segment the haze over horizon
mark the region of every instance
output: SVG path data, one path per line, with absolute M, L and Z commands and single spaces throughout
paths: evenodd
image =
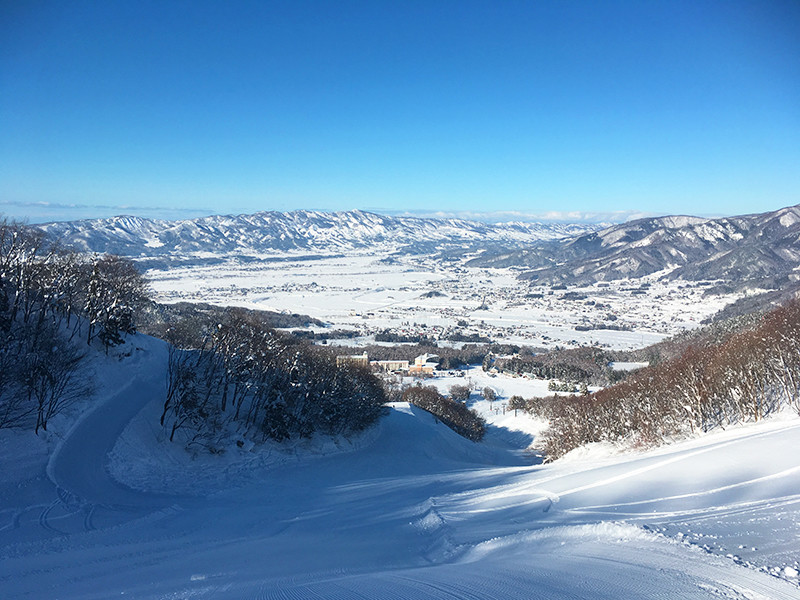
M 185 208 L 164 208 L 137 206 L 90 205 L 84 204 L 65 205 L 56 203 L 15 203 L 0 200 L 0 218 L 5 217 L 24 223 L 35 225 L 63 222 L 131 217 L 169 221 L 203 219 L 207 217 L 253 215 L 265 212 L 273 212 L 272 209 L 256 210 L 249 212 L 219 211 Z M 304 207 L 273 211 L 289 213 L 300 211 L 316 212 L 329 214 L 342 212 L 359 211 L 392 217 L 473 221 L 487 223 L 559 223 L 612 224 L 632 221 L 637 219 L 667 215 L 632 210 L 601 212 L 561 211 L 531 212 L 498 210 L 494 211 L 481 211 L 403 210 L 384 210 L 377 208 L 320 209 Z M 733 215 L 703 214 L 696 217 L 715 218 Z M 15 214 L 15 208 L 25 214 Z
M 36 222 L 129 214 L 168 219 L 264 211 L 360 209 L 387 214 L 468 216 L 491 220 L 623 221 L 633 217 L 667 214 L 718 216 L 764 212 L 800 203 L 800 4 L 788 0 L 767 3 L 706 1 L 702 2 L 407 2 L 233 2 L 3 3 L 0 14 L 0 214 Z
M 467 221 L 491 224 L 516 223 L 575 224 L 609 225 L 630 222 L 640 219 L 667 216 L 675 216 L 679 213 L 656 213 L 633 210 L 626 210 L 602 212 L 586 211 L 557 211 L 531 212 L 500 210 L 491 211 L 395 210 L 385 210 L 378 208 L 365 208 L 321 209 L 302 207 L 280 210 L 267 209 L 248 212 L 219 211 L 185 208 L 165 208 L 119 205 L 66 205 L 55 203 L 14 203 L 0 200 L 0 217 L 32 225 L 40 225 L 51 223 L 98 220 L 131 217 L 165 221 L 185 221 L 217 216 L 246 216 L 270 212 L 289 213 L 303 211 L 329 214 L 358 211 L 391 217 Z M 688 216 L 712 219 L 737 216 L 733 214 L 712 214 L 684 213 Z M 24 214 L 15 214 L 14 207 L 24 210 Z

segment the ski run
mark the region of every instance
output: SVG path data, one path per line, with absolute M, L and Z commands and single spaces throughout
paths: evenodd
M 500 414 L 481 401 L 475 405 L 491 423 L 488 436 L 478 444 L 463 439 L 422 410 L 398 402 L 376 427 L 351 440 L 313 439 L 287 446 L 231 447 L 223 456 L 191 455 L 180 446 L 162 441 L 157 418 L 166 379 L 166 344 L 139 334 L 95 363 L 100 385 L 94 400 L 76 421 L 62 418 L 43 435 L 0 429 L 0 597 L 10 599 L 62 599 L 435 598 L 574 598 L 797 599 L 800 552 L 800 419 L 787 413 L 766 421 L 717 432 L 657 449 L 623 454 L 606 447 L 587 448 L 547 465 L 525 450 L 542 425 L 524 415 Z M 502 399 L 515 393 L 512 380 L 499 377 L 491 381 Z

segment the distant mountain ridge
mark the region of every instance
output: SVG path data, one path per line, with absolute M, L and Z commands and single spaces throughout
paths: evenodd
M 299 250 L 337 252 L 365 249 L 414 250 L 416 245 L 429 249 L 430 244 L 448 246 L 489 243 L 515 246 L 526 245 L 537 241 L 563 239 L 599 229 L 599 225 L 521 222 L 494 224 L 456 219 L 441 219 L 387 216 L 358 210 L 332 213 L 300 210 L 291 212 L 261 212 L 249 215 L 225 216 L 212 216 L 188 220 L 170 221 L 124 216 L 102 219 L 49 223 L 38 226 L 43 230 L 79 250 L 91 252 L 105 252 L 134 257 L 155 257 L 203 253 L 222 254 L 238 253 L 245 254 Z
M 397 252 L 445 257 L 461 257 L 470 252 L 479 254 L 466 264 L 485 267 L 510 267 L 520 272 L 520 278 L 548 284 L 584 284 L 628 278 L 635 279 L 663 271 L 663 278 L 691 280 L 721 280 L 732 285 L 760 285 L 773 288 L 796 283 L 800 275 L 800 205 L 765 213 L 712 219 L 687 216 L 667 216 L 641 219 L 607 227 L 600 225 L 520 222 L 491 224 L 467 220 L 388 216 L 358 210 L 332 213 L 315 211 L 261 212 L 249 215 L 212 216 L 188 220 L 168 221 L 126 216 L 39 225 L 45 232 L 82 251 L 106 252 L 148 260 L 151 264 L 193 261 L 220 261 L 227 256 L 252 257 L 304 252 L 309 255 L 336 254 L 354 251 Z
M 581 235 L 572 239 L 537 245 L 514 252 L 487 254 L 470 262 L 475 266 L 515 267 L 525 269 L 522 278 L 549 283 L 583 284 L 626 278 L 636 278 L 667 270 L 664 276 L 672 279 L 699 280 L 722 280 L 734 283 L 762 281 L 773 286 L 780 279 L 796 279 L 800 265 L 800 205 L 766 213 L 711 219 L 683 216 L 660 217 L 636 220 Z

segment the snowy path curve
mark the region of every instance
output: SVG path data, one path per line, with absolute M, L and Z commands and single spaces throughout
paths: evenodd
M 155 398 L 163 397 L 165 382 L 161 376 L 167 357 L 167 346 L 157 340 L 145 338 L 146 342 L 134 347 L 133 355 L 115 365 L 108 365 L 106 372 L 100 374 L 105 389 L 98 395 L 107 399 L 76 423 L 52 456 L 48 466 L 48 474 L 63 498 L 65 494 L 81 504 L 129 511 L 157 509 L 174 503 L 177 497 L 147 493 L 126 487 L 112 478 L 107 470 L 108 456 L 128 423 L 144 406 Z

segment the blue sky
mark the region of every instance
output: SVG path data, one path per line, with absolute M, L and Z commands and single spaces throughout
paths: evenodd
M 547 1 L 265 2 L 10 1 L 0 3 L 0 214 L 34 221 L 130 214 L 168 218 L 302 208 L 341 210 L 356 208 L 386 212 L 492 214 L 575 219 L 646 213 L 725 215 L 768 211 L 800 201 L 800 1 Z

